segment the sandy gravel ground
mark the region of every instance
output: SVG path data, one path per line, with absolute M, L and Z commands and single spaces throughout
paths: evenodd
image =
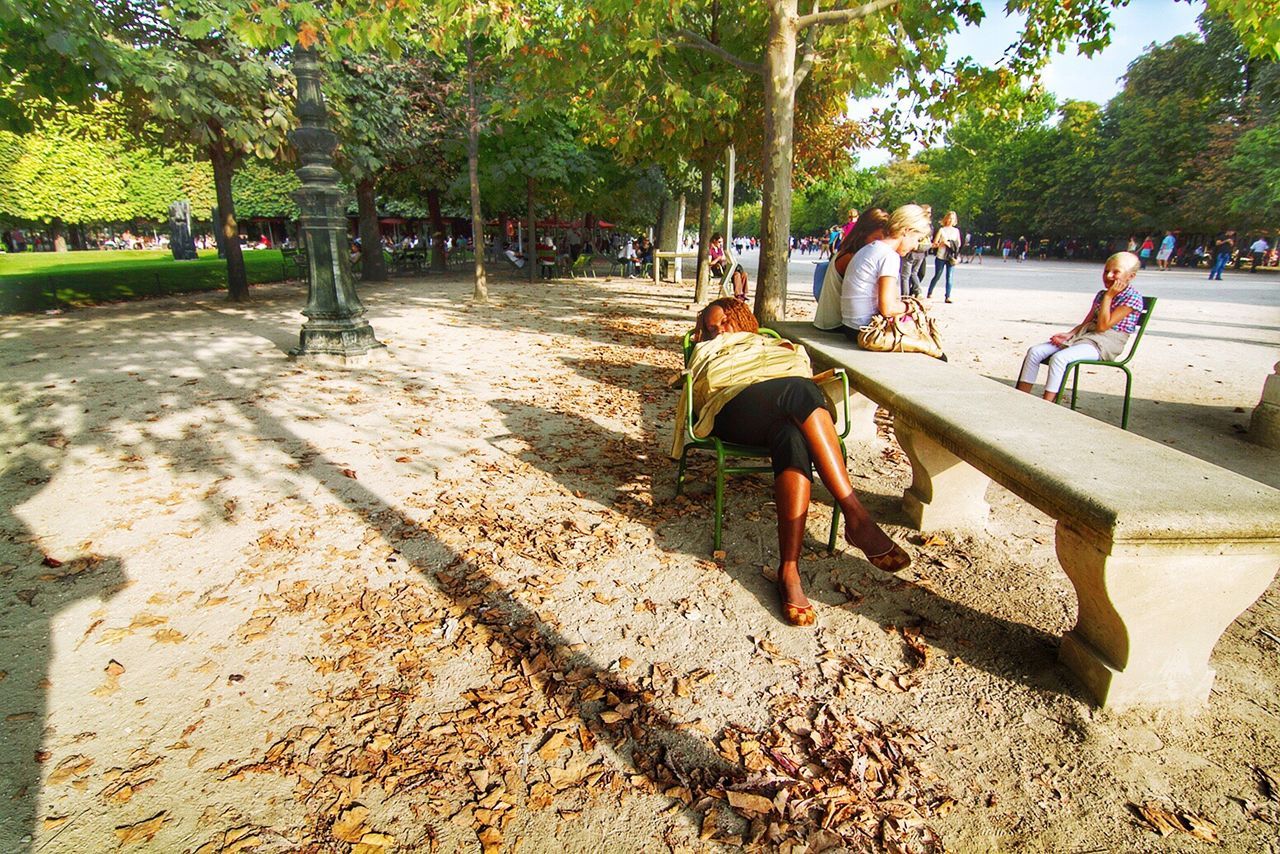
M 388 362 L 350 371 L 298 366 L 284 357 L 300 323 L 297 287 L 262 289 L 246 307 L 203 295 L 0 321 L 3 519 L 0 523 L 0 851 L 515 851 L 910 850 L 1083 852 L 1202 850 L 1278 851 L 1280 595 L 1275 584 L 1227 633 L 1213 654 L 1219 680 L 1201 712 L 1099 712 L 1055 662 L 1056 638 L 1074 622 L 1074 596 L 1053 555 L 1053 523 L 996 486 L 985 536 L 921 540 L 897 507 L 908 469 L 890 434 L 851 452 L 850 468 L 869 508 L 916 557 L 901 579 L 880 575 L 854 553 L 823 550 L 829 507 L 818 492 L 803 572 L 820 617 L 817 630 L 786 627 L 762 569 L 777 558 L 767 480 L 740 478 L 730 487 L 724 558 L 710 555 L 710 502 L 705 483 L 677 501 L 667 448 L 680 334 L 690 324 L 690 288 L 628 281 L 495 282 L 492 306 L 470 307 L 462 277 L 435 277 L 362 289 Z M 1193 273 L 1140 278 L 1163 302 L 1139 361 L 1133 429 L 1273 485 L 1280 485 L 1280 453 L 1252 446 L 1241 433 L 1280 343 L 1280 281 L 1237 274 L 1213 292 Z M 955 362 L 1008 382 L 1027 343 L 1077 322 L 1096 286 L 1096 271 L 1077 265 L 961 268 L 956 303 L 938 309 Z M 1084 411 L 1118 421 L 1115 378 L 1089 377 Z M 796 259 L 794 315 L 810 313 Z M 1161 808 L 1180 825 L 1158 836 Z

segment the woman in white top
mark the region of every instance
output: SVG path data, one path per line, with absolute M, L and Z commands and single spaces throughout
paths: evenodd
M 906 313 L 906 306 L 900 298 L 899 278 L 901 259 L 913 250 L 922 238 L 927 239 L 930 232 L 930 221 L 921 206 L 910 204 L 898 208 L 889 217 L 887 236 L 870 242 L 855 255 L 845 272 L 841 296 L 841 314 L 846 333 L 856 337 L 857 330 L 868 324 L 875 315 L 898 316 Z
M 951 296 L 952 288 L 952 272 L 958 256 L 962 241 L 961 235 L 957 227 L 958 219 L 956 211 L 949 211 L 944 217 L 941 225 L 934 237 L 932 244 L 935 250 L 935 270 L 927 292 L 927 297 L 931 297 L 939 278 L 945 269 L 945 302 L 952 302 Z

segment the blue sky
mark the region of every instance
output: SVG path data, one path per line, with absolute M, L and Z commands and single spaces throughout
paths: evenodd
M 1201 2 L 1188 3 L 1171 0 L 1131 0 L 1127 6 L 1115 10 L 1112 15 L 1113 26 L 1111 42 L 1107 49 L 1091 57 L 1078 56 L 1074 48 L 1054 57 L 1042 74 L 1042 81 L 1046 88 L 1060 99 L 1088 100 L 1104 103 L 1120 90 L 1119 78 L 1123 76 L 1129 64 L 1152 43 L 1162 43 L 1178 35 L 1196 31 L 1196 18 L 1204 8 Z M 983 2 L 987 16 L 979 27 L 967 27 L 950 38 L 950 53 L 956 57 L 968 55 L 985 64 L 994 63 L 1014 39 L 1018 30 L 1018 19 L 1005 17 L 1002 2 Z M 860 162 L 864 165 L 875 165 L 887 161 L 888 154 L 877 149 L 859 151 Z M 851 112 L 856 116 L 867 111 L 864 105 L 855 105 Z

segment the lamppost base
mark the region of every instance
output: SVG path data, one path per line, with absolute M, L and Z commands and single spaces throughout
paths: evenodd
M 311 321 L 301 329 L 299 347 L 289 350 L 290 359 L 331 366 L 358 366 L 387 360 L 391 356 L 386 346 L 377 340 L 368 322 L 327 324 Z

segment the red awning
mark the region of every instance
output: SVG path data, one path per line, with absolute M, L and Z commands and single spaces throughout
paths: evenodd
M 382 217 L 378 221 L 383 224 L 403 224 L 407 220 L 397 217 Z
M 609 229 L 616 228 L 616 225 L 599 219 L 596 223 L 597 227 L 605 229 Z

